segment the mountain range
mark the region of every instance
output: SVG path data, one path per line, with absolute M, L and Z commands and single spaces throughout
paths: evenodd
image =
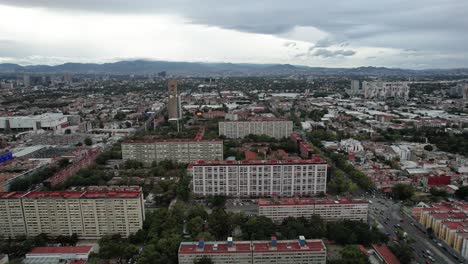
M 438 69 L 416 70 L 394 68 L 376 67 L 338 68 L 313 67 L 285 64 L 258 64 L 236 63 L 215 63 L 193 62 L 180 62 L 137 60 L 131 61 L 120 61 L 100 64 L 94 63 L 67 63 L 53 66 L 47 65 L 36 65 L 22 66 L 17 64 L 7 63 L 0 64 L 0 73 L 59 73 L 94 74 L 114 74 L 118 75 L 137 74 L 154 74 L 164 71 L 172 75 L 201 75 L 208 74 L 231 75 L 283 75 L 287 74 L 324 75 L 426 75 L 430 74 L 453 75 L 468 75 L 468 68 L 454 69 Z

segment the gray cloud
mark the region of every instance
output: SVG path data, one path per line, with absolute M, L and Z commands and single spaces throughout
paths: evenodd
M 324 38 L 326 39 L 322 39 L 316 42 L 314 47 L 318 48 L 323 47 L 329 47 L 335 44 L 335 42 L 334 42 L 330 39 L 328 38 Z
M 313 56 L 317 56 L 327 58 L 333 57 L 348 56 L 352 56 L 357 53 L 356 52 L 352 50 L 336 50 L 320 49 L 316 49 L 312 54 Z
M 191 23 L 208 25 L 248 32 L 278 35 L 289 31 L 297 27 L 315 27 L 329 34 L 331 38 L 317 41 L 316 48 L 326 48 L 336 43 L 343 48 L 348 44 L 354 47 L 374 47 L 391 48 L 404 50 L 416 48 L 426 55 L 425 63 L 435 63 L 434 57 L 441 56 L 463 58 L 467 49 L 462 43 L 468 43 L 468 17 L 465 13 L 468 8 L 468 1 L 464 0 L 357 0 L 336 1 L 322 0 L 259 0 L 255 1 L 245 0 L 230 1 L 208 0 L 203 1 L 183 0 L 108 0 L 104 1 L 88 0 L 0 0 L 0 4 L 25 7 L 38 7 L 52 9 L 62 12 L 83 11 L 101 13 L 118 13 L 173 14 L 183 16 Z M 351 56 L 344 54 L 332 54 L 332 56 Z M 465 57 L 463 64 L 468 65 L 468 58 Z M 318 51 L 326 55 L 329 51 Z

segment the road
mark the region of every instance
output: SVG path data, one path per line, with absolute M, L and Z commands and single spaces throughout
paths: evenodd
M 411 244 L 412 249 L 413 247 L 415 263 L 461 263 L 448 253 L 441 248 L 422 231 L 416 227 L 419 224 L 411 218 L 405 215 L 400 213 L 401 206 L 399 204 L 387 199 L 375 198 L 369 208 L 371 221 L 375 220 L 382 226 L 392 239 L 396 237 L 395 230 L 398 229 L 394 226 L 399 225 L 415 242 Z M 434 261 L 431 261 L 426 250 L 429 250 Z M 403 222 L 399 221 L 403 218 Z

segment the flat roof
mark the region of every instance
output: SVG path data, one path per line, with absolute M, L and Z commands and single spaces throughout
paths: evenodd
M 140 196 L 142 191 L 140 187 L 133 188 L 123 187 L 114 187 L 116 188 L 98 190 L 100 189 L 80 190 L 58 191 L 43 191 L 21 192 L 0 192 L 0 199 L 25 198 L 33 199 L 42 198 L 62 198 L 69 199 L 78 198 L 82 199 L 91 198 L 136 198 Z
M 241 253 L 251 253 L 250 246 L 250 241 L 244 241 L 234 242 L 232 247 L 228 247 L 227 242 L 225 241 L 221 241 L 219 242 L 205 242 L 204 247 L 202 248 L 198 246 L 198 242 L 181 242 L 179 249 L 179 254 L 204 254 L 208 253 L 212 254 Z M 216 243 L 217 247 L 214 247 Z
M 372 244 L 372 246 L 379 255 L 384 259 L 387 264 L 398 264 L 400 263 L 396 256 L 395 256 L 385 244 L 380 245 L 374 244 Z
M 322 240 L 306 240 L 305 246 L 301 246 L 298 240 L 276 240 L 276 246 L 272 246 L 272 240 L 268 241 L 233 241 L 233 245 L 229 248 L 227 241 L 205 242 L 203 247 L 199 247 L 197 242 L 181 242 L 179 249 L 179 254 L 233 254 L 257 252 L 259 253 L 270 252 L 288 252 L 321 251 L 326 250 Z
M 180 142 L 186 143 L 190 143 L 209 142 L 221 142 L 224 140 L 220 139 L 205 139 L 207 140 L 199 139 L 145 139 L 141 140 L 124 140 L 123 143 L 129 144 L 136 143 L 134 144 L 141 143 L 182 143 Z
M 273 159 L 269 160 L 253 160 L 231 161 L 232 160 L 224 161 L 206 161 L 202 160 L 190 163 L 188 167 L 190 168 L 194 166 L 215 166 L 234 165 L 232 166 L 239 165 L 290 165 L 299 164 L 297 165 L 304 164 L 326 164 L 326 161 L 321 158 L 315 155 L 312 159 L 305 160 L 299 159 L 295 159 L 277 160 Z
M 277 245 L 274 247 L 272 246 L 271 241 L 255 241 L 251 244 L 253 244 L 253 252 L 289 252 L 310 251 L 321 251 L 325 250 L 325 246 L 321 240 L 306 240 L 305 246 L 301 246 L 298 240 L 281 240 L 277 241 Z
M 275 122 L 282 121 L 293 122 L 290 120 L 279 118 L 273 118 L 261 117 L 259 118 L 251 118 L 247 120 L 228 120 L 218 122 L 220 123 L 231 123 L 248 122 Z
M 27 255 L 34 254 L 32 255 L 45 254 L 43 255 L 52 254 L 84 254 L 89 253 L 91 252 L 93 247 L 91 246 L 63 246 L 59 247 L 36 247 L 31 250 Z
M 271 198 L 273 199 L 258 199 L 258 206 L 283 206 L 306 205 L 329 205 L 350 204 L 368 204 L 368 200 L 356 199 L 338 198 L 334 199 L 330 198 L 283 198 L 277 199 Z

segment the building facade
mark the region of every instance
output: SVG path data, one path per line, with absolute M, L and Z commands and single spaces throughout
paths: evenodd
M 223 160 L 223 141 L 219 139 L 208 140 L 186 139 L 175 139 L 171 140 L 127 140 L 122 143 L 122 156 L 123 160 L 134 159 L 150 165 L 153 161 L 159 162 L 165 160 L 170 160 L 182 163 L 188 163 L 200 160 L 214 161 L 215 160 Z
M 210 162 L 200 161 L 189 164 L 189 170 L 192 176 L 192 187 L 194 194 L 199 196 L 222 195 L 233 197 L 250 197 L 271 196 L 278 195 L 282 196 L 305 195 L 315 195 L 326 192 L 327 163 L 316 155 L 311 160 L 279 160 L 233 161 Z
M 0 130 L 39 130 L 37 129 L 51 130 L 55 131 L 66 125 L 68 122 L 67 117 L 60 113 L 46 113 L 46 114 L 31 116 L 16 116 L 0 117 Z
M 293 128 L 293 122 L 291 121 L 279 119 L 256 119 L 258 120 L 238 121 L 229 121 L 219 122 L 219 136 L 223 135 L 229 138 L 243 138 L 249 134 L 260 135 L 267 135 L 276 138 L 280 138 L 289 137 L 292 132 Z
M 300 236 L 298 240 L 278 240 L 274 237 L 269 241 L 234 241 L 229 237 L 227 242 L 205 242 L 202 240 L 198 242 L 182 242 L 179 247 L 178 256 L 178 264 L 192 264 L 197 260 L 205 256 L 209 258 L 215 264 L 233 263 L 248 264 L 325 264 L 327 255 L 326 248 L 322 240 L 306 240 L 304 236 Z
M 342 198 L 332 199 L 322 198 L 283 198 L 281 199 L 259 199 L 258 204 L 259 215 L 267 217 L 271 219 L 275 222 L 280 222 L 289 217 L 300 217 L 309 218 L 313 215 L 318 215 L 326 221 L 333 221 L 345 219 L 347 220 L 362 221 L 366 221 L 368 214 L 368 200 L 356 199 L 351 200 Z
M 419 223 L 424 229 L 431 228 L 435 237 L 437 237 L 442 240 L 455 251 L 461 255 L 466 260 L 468 260 L 468 203 L 464 202 L 453 201 L 449 203 L 434 204 L 429 208 L 423 208 L 420 210 Z
M 391 97 L 397 99 L 402 99 L 407 100 L 409 97 L 409 93 L 410 89 L 407 82 L 367 82 L 362 82 L 362 87 L 364 91 L 364 97 L 367 99 L 377 99 L 384 100 Z
M 177 88 L 177 81 L 175 80 L 169 80 L 168 83 L 168 106 L 167 104 L 168 110 L 168 118 L 171 119 L 179 119 L 182 117 L 181 110 L 181 106 L 180 97 Z
M 35 236 L 43 233 L 53 236 L 77 234 L 81 238 L 95 239 L 108 234 L 119 234 L 126 237 L 137 232 L 142 227 L 145 216 L 143 198 L 141 187 L 110 187 L 106 188 L 90 189 L 86 191 L 62 191 L 40 192 L 16 192 L 0 193 L 0 234 L 4 237 L 14 237 L 20 235 Z

